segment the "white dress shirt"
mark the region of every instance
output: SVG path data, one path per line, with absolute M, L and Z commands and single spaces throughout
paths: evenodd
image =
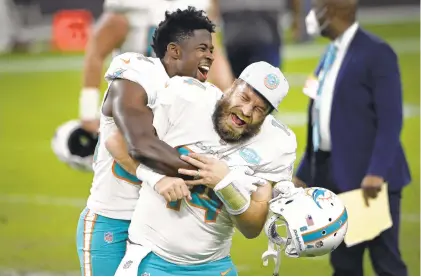
M 320 150 L 327 151 L 331 151 L 330 125 L 331 109 L 332 101 L 337 77 L 348 48 L 359 26 L 357 22 L 355 22 L 339 37 L 333 42 L 337 49 L 336 58 L 326 75 L 320 97 L 320 109 L 319 113 L 320 131 Z

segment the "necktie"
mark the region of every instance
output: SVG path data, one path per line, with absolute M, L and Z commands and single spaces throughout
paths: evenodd
M 323 87 L 327 74 L 331 68 L 334 61 L 336 57 L 337 52 L 337 48 L 332 42 L 328 47 L 321 71 L 321 75 L 319 78 L 319 84 L 317 92 L 317 96 L 314 102 L 313 107 L 313 130 L 312 135 L 314 151 L 316 151 L 319 149 L 320 141 L 320 121 L 319 123 L 320 118 L 319 114 L 320 110 L 321 95 Z

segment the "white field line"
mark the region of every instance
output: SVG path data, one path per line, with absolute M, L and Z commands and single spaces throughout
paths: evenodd
M 83 56 L 70 57 L 66 56 L 64 57 L 41 57 L 25 60 L 0 60 L 0 73 L 23 73 L 46 72 L 69 71 L 81 71 L 83 64 Z M 292 60 L 312 58 L 316 58 L 320 57 L 327 45 L 313 44 L 302 44 L 300 45 L 286 45 L 283 50 L 283 59 Z M 413 38 L 408 38 L 390 41 L 391 45 L 397 53 L 419 53 L 420 49 L 420 37 L 415 37 Z
M 61 207 L 65 207 L 81 209 L 85 208 L 87 198 L 75 197 L 60 197 L 45 195 L 37 195 L 15 194 L 0 194 L 0 204 L 35 205 L 44 206 Z M 413 223 L 420 222 L 420 215 L 415 213 L 402 213 L 402 219 L 404 222 Z

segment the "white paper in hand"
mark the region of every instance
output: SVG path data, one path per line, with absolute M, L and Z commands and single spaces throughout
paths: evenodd
M 383 184 L 381 190 L 376 199 L 369 199 L 369 207 L 366 206 L 364 202 L 362 189 L 359 189 L 343 193 L 338 195 L 343 202 L 348 212 L 348 229 L 344 241 L 348 247 L 367 241 L 371 240 L 378 236 L 379 234 L 393 225 L 391 219 L 388 195 L 388 189 L 387 184 Z

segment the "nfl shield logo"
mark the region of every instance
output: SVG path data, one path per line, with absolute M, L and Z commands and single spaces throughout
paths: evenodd
M 104 235 L 104 241 L 108 243 L 112 243 L 113 241 L 113 233 L 111 232 L 106 232 Z

